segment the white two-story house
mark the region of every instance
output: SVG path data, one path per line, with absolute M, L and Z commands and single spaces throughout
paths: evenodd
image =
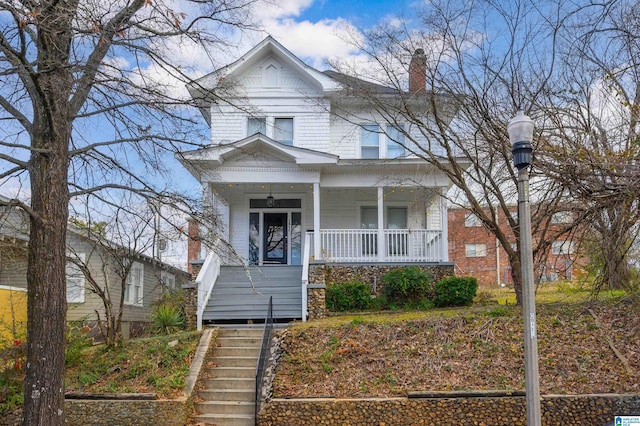
M 385 265 L 448 265 L 447 207 L 442 196 L 451 186 L 447 176 L 413 154 L 407 135 L 413 131 L 407 123 L 395 122 L 392 126 L 356 95 L 359 89 L 376 92 L 390 101 L 413 98 L 417 108 L 427 109 L 419 98 L 426 96 L 424 59 L 412 63 L 409 91 L 404 92 L 356 79 L 331 71 L 322 72 L 307 65 L 271 37 L 267 37 L 238 60 L 200 79 L 189 87 L 211 128 L 211 144 L 205 148 L 180 154 L 180 162 L 203 184 L 205 205 L 213 209 L 218 219 L 217 231 L 230 243 L 235 253 L 220 249 L 209 250 L 199 275 L 199 321 L 239 320 L 263 317 L 268 296 L 273 296 L 275 317 L 307 319 L 307 287 L 318 283 L 317 273 L 310 278 L 309 269 L 323 265 L 349 267 Z M 288 291 L 278 287 L 289 281 Z

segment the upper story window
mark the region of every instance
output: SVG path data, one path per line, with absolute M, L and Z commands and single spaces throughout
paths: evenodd
M 571 223 L 573 220 L 572 214 L 569 212 L 564 211 L 562 212 L 557 212 L 552 215 L 551 222 L 553 224 L 564 224 Z
M 144 271 L 144 267 L 141 263 L 133 262 L 126 278 L 124 293 L 124 301 L 126 304 L 138 306 L 143 306 L 143 291 Z
M 465 216 L 465 227 L 481 227 L 482 223 L 479 217 L 472 213 L 470 213 Z
M 466 243 L 465 246 L 465 257 L 487 257 L 487 247 L 485 243 Z
M 557 240 L 552 243 L 552 255 L 566 255 L 574 253 L 574 245 L 572 241 L 567 241 Z
M 283 144 L 293 146 L 293 118 L 275 118 L 274 123 L 274 139 L 279 142 Z
M 259 133 L 266 135 L 266 118 L 262 117 L 249 117 L 247 120 L 247 136 L 250 136 Z
M 405 147 L 404 149 L 405 138 L 401 127 L 387 125 L 383 133 L 378 125 L 370 124 L 361 125 L 360 146 L 361 151 L 360 154 L 362 159 L 393 158 L 405 157 Z
M 403 132 L 403 127 L 399 127 L 388 125 L 386 128 L 386 158 L 397 158 L 405 156 L 405 136 Z

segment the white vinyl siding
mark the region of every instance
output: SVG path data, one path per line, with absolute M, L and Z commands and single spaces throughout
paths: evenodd
M 127 305 L 143 306 L 144 298 L 143 294 L 144 288 L 143 281 L 144 283 L 144 265 L 134 261 L 126 278 L 124 300 Z

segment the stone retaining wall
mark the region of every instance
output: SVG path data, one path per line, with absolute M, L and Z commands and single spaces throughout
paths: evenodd
M 341 425 L 360 426 L 447 425 L 526 426 L 526 402 L 523 396 L 505 397 L 427 398 L 326 399 L 273 399 L 262 407 L 259 418 L 259 426 L 300 426 Z M 543 426 L 603 426 L 617 415 L 637 415 L 640 411 L 640 395 L 610 395 L 577 395 L 573 396 L 553 395 L 544 396 L 541 405 Z
M 328 284 L 333 283 L 343 283 L 356 280 L 367 284 L 374 288 L 377 295 L 383 294 L 384 288 L 384 284 L 382 280 L 382 276 L 391 270 L 409 267 L 416 267 L 430 274 L 434 281 L 439 281 L 440 279 L 454 275 L 454 263 L 448 264 L 437 264 L 433 265 L 425 264 L 330 264 L 322 265 L 324 269 L 324 283 Z
M 331 283 L 343 283 L 355 280 L 368 284 L 371 288 L 373 293 L 379 295 L 383 294 L 384 286 L 382 276 L 391 270 L 411 266 L 415 266 L 429 273 L 434 281 L 454 275 L 454 263 L 432 265 L 424 264 L 329 264 L 322 262 L 317 262 L 309 265 L 307 296 L 308 300 L 308 314 L 310 320 L 323 318 L 327 316 L 325 297 L 325 285 Z

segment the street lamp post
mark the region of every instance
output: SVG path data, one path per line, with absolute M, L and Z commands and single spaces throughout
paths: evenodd
M 531 164 L 533 132 L 534 126 L 533 121 L 520 110 L 509 123 L 507 128 L 512 146 L 515 166 L 518 170 L 518 207 L 520 238 L 524 332 L 525 377 L 526 389 L 526 417 L 528 426 L 541 426 L 541 420 L 538 359 L 538 353 L 533 264 L 533 258 L 529 193 L 529 175 L 528 168 Z

